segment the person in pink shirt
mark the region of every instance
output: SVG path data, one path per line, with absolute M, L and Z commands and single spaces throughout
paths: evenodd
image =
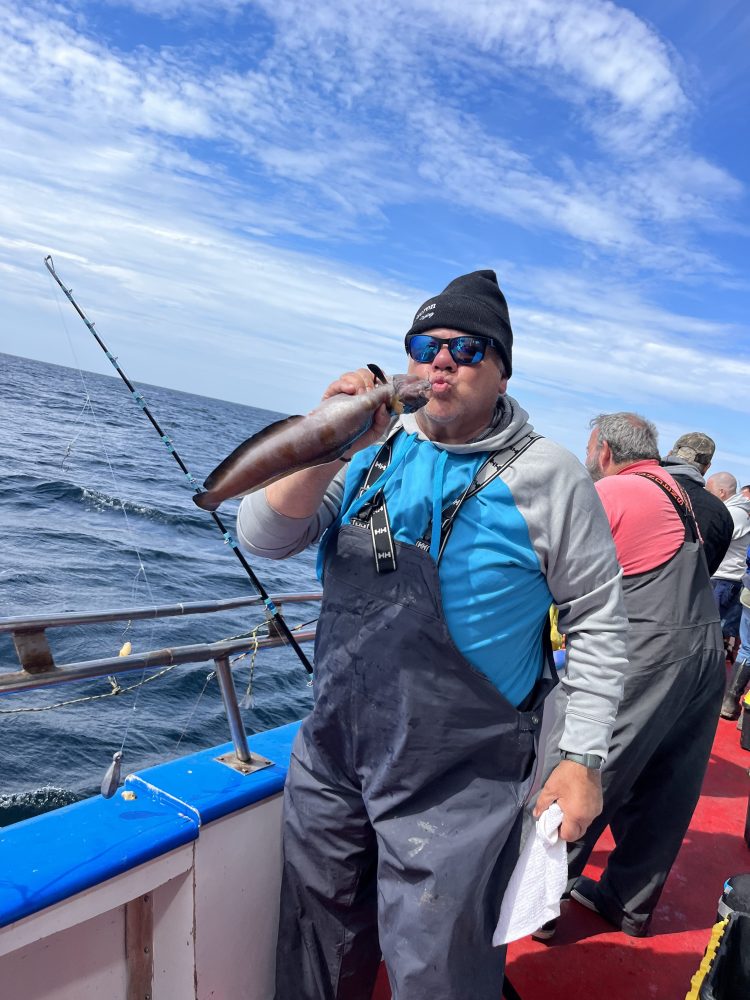
M 681 489 L 674 479 L 661 467 L 658 459 L 646 459 L 626 464 L 612 472 L 601 472 L 598 466 L 604 456 L 611 467 L 618 467 L 611 457 L 611 450 L 605 440 L 594 461 L 587 458 L 587 468 L 592 471 L 591 466 L 595 460 L 594 477 L 597 491 L 606 511 L 615 543 L 618 560 L 625 576 L 631 576 L 652 570 L 673 557 L 684 542 L 684 525 L 676 513 L 671 495 L 681 495 Z M 663 490 L 655 490 L 655 485 L 663 486 Z
M 698 528 L 687 495 L 659 463 L 656 428 L 650 422 L 632 412 L 598 415 L 593 421 L 585 460 L 609 520 L 623 577 L 623 589 L 629 625 L 627 644 L 629 665 L 608 756 L 601 769 L 604 809 L 582 838 L 568 846 L 569 881 L 566 893 L 630 936 L 647 935 L 653 914 L 697 803 L 718 720 L 724 688 L 724 661 L 721 628 Z M 599 882 L 581 874 L 599 837 L 609 825 L 615 844 Z M 552 937 L 555 921 L 537 930 L 534 937 Z M 549 804 L 540 797 L 536 813 Z M 545 759 L 545 771 L 554 763 Z

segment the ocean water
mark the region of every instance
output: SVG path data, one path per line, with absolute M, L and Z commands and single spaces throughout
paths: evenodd
M 0 616 L 135 607 L 253 595 L 253 586 L 208 514 L 195 507 L 185 478 L 120 379 L 0 354 Z M 181 666 L 131 692 L 105 697 L 113 688 L 107 678 L 67 683 L 39 691 L 0 695 L 0 827 L 96 793 L 114 752 L 124 747 L 123 774 L 229 740 L 229 730 L 211 663 Z M 198 482 L 233 448 L 282 414 L 147 385 L 136 386 Z M 229 613 L 50 630 L 48 635 L 57 664 L 116 654 L 127 640 L 135 652 L 179 644 L 214 641 L 248 631 L 263 620 L 262 611 L 252 608 Z M 251 703 L 242 709 L 246 730 L 253 733 L 300 718 L 312 706 L 308 677 L 293 650 L 262 650 L 255 663 Z M 282 562 L 249 560 L 268 593 L 317 590 L 314 550 Z M 11 637 L 0 634 L 0 671 L 19 669 Z M 291 605 L 284 611 L 290 626 L 316 618 L 317 605 Z M 249 657 L 235 664 L 235 684 L 242 698 L 250 677 Z M 237 502 L 223 505 L 221 517 L 233 531 Z M 141 672 L 117 675 L 121 687 L 140 684 Z

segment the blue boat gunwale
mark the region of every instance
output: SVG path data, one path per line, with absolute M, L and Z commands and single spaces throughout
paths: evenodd
M 217 756 L 234 750 L 230 743 L 188 755 L 128 776 L 122 788 L 109 801 L 98 795 L 0 830 L 0 869 L 7 874 L 0 880 L 0 927 L 6 926 L 198 839 L 202 826 L 281 793 L 286 778 L 292 743 L 300 724 L 296 722 L 252 736 L 249 741 L 251 750 L 274 761 L 271 766 L 247 775 L 215 760 Z M 134 792 L 135 797 L 123 797 L 122 791 Z

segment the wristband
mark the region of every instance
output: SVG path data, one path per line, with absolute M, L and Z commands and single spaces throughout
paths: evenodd
M 600 770 L 603 764 L 603 757 L 593 754 L 578 754 L 567 751 L 561 751 L 561 759 L 568 760 L 581 764 L 585 767 L 595 770 Z

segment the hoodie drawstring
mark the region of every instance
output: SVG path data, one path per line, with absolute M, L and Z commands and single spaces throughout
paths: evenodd
M 430 553 L 433 559 L 437 564 L 441 541 L 443 494 L 443 486 L 445 474 L 445 468 L 448 457 L 448 452 L 441 450 L 436 460 L 433 478 L 432 513 L 432 527 L 430 545 Z

